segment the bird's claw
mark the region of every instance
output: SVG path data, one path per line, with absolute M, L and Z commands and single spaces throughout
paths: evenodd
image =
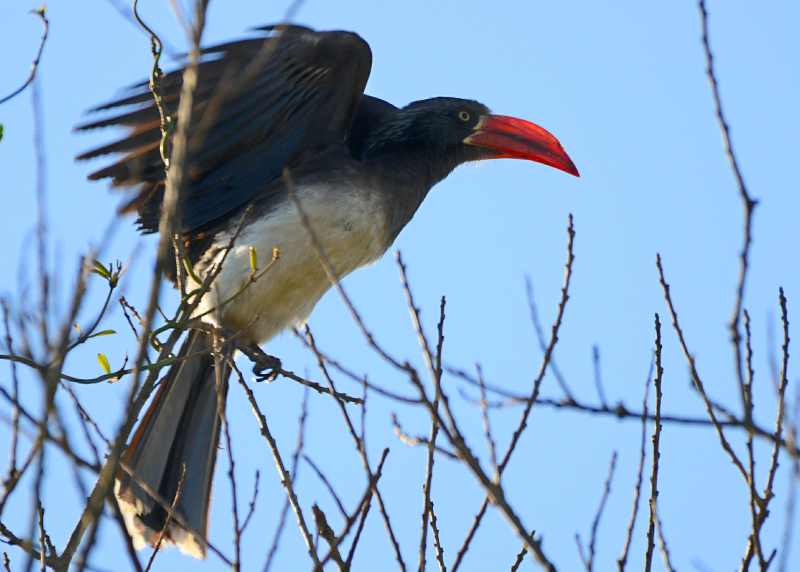
M 264 354 L 253 360 L 255 363 L 252 370 L 256 378 L 256 382 L 273 382 L 278 376 L 282 369 L 282 363 L 279 358 L 266 354 Z
M 252 369 L 256 382 L 271 382 L 275 380 L 282 371 L 282 363 L 280 359 L 274 356 L 267 354 L 256 345 L 252 344 L 242 344 L 237 346 L 239 350 L 251 360 L 254 364 Z

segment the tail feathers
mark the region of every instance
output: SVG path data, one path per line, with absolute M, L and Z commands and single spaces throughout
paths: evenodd
M 220 427 L 217 403 L 218 395 L 225 399 L 230 371 L 226 362 L 223 366 L 221 386 L 218 391 L 210 337 L 203 332 L 191 330 L 179 353 L 179 357 L 193 356 L 174 364 L 162 381 L 159 389 L 122 458 L 122 462 L 134 474 L 135 479 L 126 471 L 120 471 L 114 488 L 129 531 L 137 548 L 156 544 L 167 519 L 167 510 L 144 489 L 155 491 L 164 503 L 171 505 L 176 497 L 183 474 L 183 481 L 173 517 L 164 533 L 162 542 L 174 544 L 183 552 L 197 558 L 204 558 L 206 554 L 206 540 L 211 487 L 216 459 Z M 179 521 L 188 525 L 189 529 L 182 526 Z

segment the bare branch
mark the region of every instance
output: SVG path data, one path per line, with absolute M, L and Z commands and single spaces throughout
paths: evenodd
M 485 438 L 489 452 L 491 462 L 495 475 L 495 479 L 499 481 L 499 476 L 497 456 L 497 449 L 496 442 L 492 434 L 486 388 L 482 370 L 479 364 L 476 367 L 476 375 L 479 382 L 480 394 L 480 402 L 479 402 L 481 413 Z
M 305 542 L 308 553 L 316 567 L 320 564 L 313 539 L 306 524 L 304 516 L 294 489 L 292 479 L 286 469 L 276 442 L 270 430 L 265 416 L 260 409 L 252 391 L 247 385 L 240 371 L 234 366 L 234 370 L 248 400 L 259 427 L 260 432 L 266 441 L 271 452 L 281 481 L 296 517 L 298 527 Z
M 379 509 L 388 535 L 394 551 L 394 555 L 400 569 L 405 571 L 406 567 L 396 535 L 392 526 L 389 514 L 382 495 L 377 486 L 377 481 L 371 468 L 364 443 L 358 435 L 346 407 L 342 401 L 337 399 L 336 402 L 362 461 L 362 465 L 370 482 L 375 482 L 373 492 L 378 502 Z M 335 384 L 325 364 L 316 347 L 316 343 L 310 328 L 306 326 L 306 338 L 309 346 L 317 359 L 318 367 L 326 380 L 329 388 L 334 395 L 336 394 Z M 318 253 L 321 261 L 322 253 Z
M 46 15 L 46 11 L 44 6 L 30 12 L 39 17 L 43 25 L 43 30 L 39 47 L 32 63 L 29 75 L 23 84 L 5 97 L 0 98 L 0 104 L 5 103 L 18 95 L 22 92 L 34 81 L 45 45 L 48 38 L 49 30 L 49 21 Z
M 595 387 L 598 395 L 598 398 L 602 406 L 608 406 L 607 402 L 604 389 L 603 390 L 599 349 L 597 345 L 592 345 L 592 359 L 593 363 Z
M 729 443 L 726 437 L 697 370 L 694 357 L 689 350 L 682 330 L 679 323 L 677 313 L 674 306 L 670 292 L 670 287 L 665 278 L 660 254 L 657 254 L 656 264 L 659 272 L 659 278 L 672 319 L 673 326 L 678 336 L 681 347 L 689 365 L 690 371 L 694 385 L 703 400 L 708 415 L 718 435 L 721 445 L 747 483 L 748 477 L 747 471 Z
M 383 450 L 375 471 L 371 476 L 361 499 L 352 515 L 347 519 L 344 529 L 338 538 L 338 542 L 337 546 L 341 544 L 347 536 L 360 513 L 362 516 L 361 524 L 363 523 L 369 508 L 371 499 L 377 488 L 377 484 L 381 477 L 384 463 L 389 452 L 388 447 Z M 331 550 L 315 569 L 315 572 L 320 572 L 324 566 L 333 556 L 333 551 Z M 354 553 L 356 541 L 355 540 L 349 554 L 346 566 L 350 566 Z
M 175 508 L 180 499 L 182 492 L 186 474 L 186 468 L 185 464 L 181 464 L 181 471 L 175 495 L 168 509 L 164 524 L 158 534 L 153 551 L 149 559 L 144 572 L 149 572 L 158 553 L 164 538 L 175 513 Z
M 312 504 L 312 510 L 319 535 L 326 540 L 330 547 L 331 558 L 338 566 L 341 571 L 347 571 L 347 566 L 338 549 L 338 540 L 334 532 L 329 525 L 325 514 L 317 504 Z
M 167 113 L 160 90 L 160 82 L 163 76 L 163 72 L 160 67 L 160 60 L 163 49 L 163 44 L 160 37 L 144 21 L 138 13 L 138 0 L 133 0 L 132 7 L 133 17 L 138 24 L 150 37 L 153 64 L 149 78 L 148 86 L 153 96 L 154 103 L 159 113 L 160 118 L 161 140 L 159 148 L 162 161 L 167 170 L 170 165 L 170 158 L 171 152 L 169 140 L 175 125 L 175 119 Z M 189 122 L 189 117 L 182 116 L 182 121 Z
M 346 393 L 340 392 L 333 394 L 331 394 L 330 390 L 316 382 L 304 378 L 290 371 L 282 369 L 278 372 L 278 375 L 289 379 L 316 391 L 317 393 L 322 394 L 334 395 L 338 399 L 353 404 L 363 404 L 363 399 L 358 397 L 352 396 Z
M 658 511 L 658 507 L 656 504 L 656 512 L 655 516 L 656 522 L 656 529 L 659 541 L 659 546 L 664 566 L 667 572 L 674 572 L 675 570 L 672 564 L 670 554 L 663 529 L 663 525 Z
M 739 388 L 743 407 L 746 415 L 746 404 L 744 392 L 744 378 L 742 362 L 740 323 L 744 297 L 746 280 L 749 267 L 749 253 L 752 240 L 752 227 L 753 213 L 757 203 L 749 194 L 738 160 L 733 148 L 729 125 L 723 111 L 718 82 L 715 74 L 713 56 L 710 45 L 708 30 L 708 14 L 704 0 L 699 0 L 698 7 L 700 13 L 702 33 L 702 43 L 704 51 L 706 64 L 706 71 L 712 91 L 716 115 L 722 134 L 725 151 L 735 177 L 744 212 L 744 236 L 739 258 L 739 275 L 736 288 L 736 295 L 729 325 L 730 334 L 735 356 L 735 363 Z
M 446 572 L 446 565 L 444 559 L 444 551 L 441 542 L 439 529 L 433 501 L 429 501 L 430 525 L 433 534 L 435 554 L 438 567 L 440 572 Z
M 429 445 L 429 438 L 420 435 L 414 436 L 405 432 L 396 414 L 392 412 L 391 419 L 393 429 L 395 434 L 401 442 L 409 446 L 423 446 L 427 448 Z M 443 448 L 439 445 L 435 445 L 435 451 L 438 453 L 453 461 L 458 461 L 458 457 L 455 453 Z
M 618 452 L 614 451 L 611 458 L 608 475 L 605 481 L 603 493 L 594 518 L 592 523 L 587 564 L 587 568 L 589 572 L 593 571 L 594 560 L 596 552 L 596 540 L 600 522 L 609 496 L 611 491 L 611 486 L 616 466 Z
M 527 547 L 523 546 L 517 555 L 514 562 L 511 567 L 510 572 L 516 572 L 521 565 L 527 552 L 528 552 Z M 531 531 L 531 536 L 535 535 L 535 531 Z
M 653 360 L 646 380 L 642 407 L 641 424 L 640 452 L 637 473 L 630 519 L 627 527 L 626 538 L 621 555 L 617 561 L 619 572 L 624 572 L 627 563 L 638 513 L 644 465 L 646 457 L 646 443 L 649 389 L 653 373 L 654 361 Z
M 567 235 L 567 259 L 565 266 L 564 282 L 561 291 L 561 298 L 558 305 L 557 315 L 551 329 L 551 337 L 543 356 L 538 373 L 533 382 L 530 395 L 526 401 L 519 423 L 511 438 L 510 443 L 497 468 L 498 475 L 502 475 L 521 436 L 527 426 L 527 422 L 533 405 L 538 401 L 541 385 L 557 342 L 559 332 L 568 300 L 574 260 L 574 241 L 575 233 L 572 213 L 568 218 Z M 491 498 L 487 495 L 477 513 L 473 522 L 451 568 L 452 572 L 456 572 L 470 546 L 475 533 L 480 525 Z M 536 554 L 537 558 L 541 557 L 545 561 L 539 560 L 546 567 L 553 567 L 542 554 Z
M 619 400 L 616 404 L 606 406 L 589 404 L 578 400 L 556 399 L 541 397 L 537 400 L 537 406 L 559 410 L 569 410 L 589 414 L 615 418 L 621 420 L 641 420 L 644 411 L 632 409 Z M 794 459 L 800 457 L 800 449 L 793 443 L 783 438 L 776 442 L 774 431 L 767 430 L 753 422 L 749 424 L 743 419 L 738 418 L 720 404 L 709 399 L 710 406 L 725 418 L 717 418 L 717 423 L 724 428 L 734 428 L 752 432 L 756 436 L 772 444 L 776 444 Z M 487 402 L 488 408 L 493 409 L 524 405 L 529 398 L 485 381 L 486 390 L 504 399 Z M 714 422 L 706 417 L 695 417 L 686 415 L 668 414 L 662 413 L 661 423 L 700 428 L 714 427 Z M 480 387 L 480 381 L 473 375 L 461 369 L 447 367 L 447 372 L 476 387 Z M 479 405 L 479 398 L 472 397 L 460 388 L 460 395 L 469 402 Z M 646 420 L 654 422 L 654 415 L 646 413 Z
M 652 565 L 652 561 L 655 539 L 655 529 L 657 517 L 658 479 L 660 452 L 660 437 L 662 428 L 661 419 L 662 381 L 663 376 L 662 357 L 661 326 L 659 315 L 655 313 L 655 417 L 654 432 L 652 437 L 653 453 L 652 470 L 650 480 L 651 486 L 649 503 L 650 513 L 647 535 L 647 547 L 645 559 L 645 571 L 650 572 Z
M 547 343 L 543 328 L 540 320 L 537 306 L 535 300 L 532 280 L 527 275 L 525 279 L 526 288 L 526 292 L 531 320 L 535 331 L 540 349 L 540 351 L 545 352 L 547 347 Z M 556 362 L 554 356 L 551 356 L 549 366 L 559 386 L 562 390 L 566 399 L 569 400 L 573 399 L 573 394 L 567 383 Z
M 292 456 L 291 473 L 291 481 L 293 485 L 296 482 L 299 470 L 299 460 L 303 452 L 305 444 L 305 432 L 308 414 L 308 390 L 304 390 L 303 399 L 297 425 L 298 425 L 297 438 L 295 448 Z M 278 549 L 284 528 L 290 504 L 288 495 L 284 502 L 280 515 L 277 527 L 263 568 L 264 572 L 269 572 Z
M 323 472 L 313 461 L 308 455 L 304 454 L 302 455 L 303 461 L 306 461 L 323 484 L 333 499 L 341 515 L 346 519 L 348 514 L 338 494 L 329 480 Z
M 254 478 L 254 483 L 252 496 L 248 506 L 248 511 L 243 522 L 239 530 L 240 535 L 243 535 L 250 522 L 255 510 L 259 492 L 260 476 L 260 471 L 256 470 Z
M 421 517 L 418 570 L 422 572 L 426 571 L 427 537 L 429 518 L 432 512 L 431 489 L 434 469 L 436 442 L 439 430 L 439 403 L 442 398 L 441 377 L 442 373 L 441 356 L 444 337 L 443 331 L 446 300 L 442 296 L 440 304 L 440 316 L 438 330 L 437 356 L 434 358 L 422 325 L 419 308 L 415 305 L 408 281 L 406 266 L 403 261 L 401 254 L 398 250 L 396 258 L 414 329 L 434 386 L 434 396 L 430 411 L 431 427 L 427 444 L 427 458 L 425 479 L 423 485 L 423 505 Z
M 800 459 L 794 458 L 792 460 L 788 476 L 789 481 L 788 486 L 789 492 L 787 496 L 785 508 L 785 516 L 783 530 L 780 559 L 778 568 L 779 572 L 787 572 L 795 519 L 797 495 L 800 488 Z M 789 438 L 795 442 L 798 436 L 797 425 L 798 416 L 800 416 L 800 391 L 796 392 L 794 410 L 793 420 L 788 427 Z
M 144 572 L 138 557 L 131 537 L 128 531 L 117 499 L 114 495 L 110 495 L 108 501 L 113 513 L 116 523 L 124 542 L 128 558 L 135 572 Z

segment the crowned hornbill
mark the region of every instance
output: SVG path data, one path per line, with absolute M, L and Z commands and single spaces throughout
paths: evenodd
M 283 25 L 258 28 L 254 37 L 203 49 L 188 144 L 187 180 L 179 201 L 177 229 L 194 272 L 189 274 L 202 280 L 227 251 L 227 257 L 196 313 L 237 340 L 249 355 L 259 357 L 257 347 L 287 327 L 305 320 L 331 283 L 321 264 L 308 227 L 312 229 L 338 279 L 381 256 L 413 216 L 430 189 L 463 162 L 494 158 L 521 158 L 545 164 L 577 176 L 578 171 L 553 134 L 528 121 L 494 114 L 477 101 L 443 97 L 417 101 L 401 108 L 363 93 L 371 68 L 371 48 L 357 34 L 342 31 L 318 32 L 301 26 Z M 189 530 L 172 520 L 166 537 L 183 551 L 199 557 L 205 556 L 208 506 L 220 427 L 218 416 L 216 385 L 210 335 L 199 328 L 189 332 L 178 357 L 186 358 L 170 368 L 122 459 L 137 478 L 121 472 L 115 488 L 136 545 L 155 542 L 167 516 L 162 504 L 145 492 L 142 481 L 164 499 L 174 499 L 183 467 L 186 475 L 176 510 Z M 90 175 L 91 179 L 111 178 L 114 186 L 135 186 L 139 190 L 123 209 L 137 211 L 140 229 L 146 233 L 157 232 L 166 179 L 161 154 L 161 119 L 146 84 L 138 84 L 123 98 L 98 107 L 92 111 L 124 110 L 113 116 L 80 125 L 79 130 L 121 125 L 131 129 L 125 138 L 78 156 L 80 160 L 118 152 L 122 159 Z M 159 86 L 167 112 L 176 115 L 182 83 L 182 69 L 163 76 Z M 253 250 L 263 260 L 276 248 L 281 257 L 264 277 L 251 283 Z M 298 203 L 307 218 L 307 227 L 302 221 Z

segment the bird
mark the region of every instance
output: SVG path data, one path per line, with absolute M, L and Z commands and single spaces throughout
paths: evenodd
M 162 540 L 197 558 L 206 557 L 210 499 L 220 428 L 218 399 L 225 400 L 233 353 L 237 348 L 256 361 L 255 373 L 269 377 L 280 370 L 280 361 L 258 347 L 286 328 L 303 323 L 334 281 L 380 258 L 410 221 L 433 186 L 464 162 L 507 157 L 532 161 L 578 176 L 579 172 L 557 138 L 542 127 L 527 120 L 495 114 L 476 100 L 437 96 L 400 107 L 364 93 L 373 62 L 369 44 L 353 31 L 318 31 L 292 23 L 254 27 L 246 37 L 200 49 L 192 110 L 194 119 L 188 132 L 185 186 L 179 198 L 174 228 L 193 272 L 185 279 L 195 286 L 216 272 L 195 312 L 202 322 L 236 340 L 236 348 L 225 348 L 220 372 L 215 370 L 214 350 L 208 328 L 191 329 L 123 454 L 114 488 L 131 538 L 138 549 Z M 113 163 L 88 175 L 89 180 L 111 179 L 112 186 L 130 189 L 120 211 L 136 213 L 140 232 L 158 233 L 166 182 L 161 114 L 145 81 L 128 88 L 122 97 L 89 110 L 97 115 L 75 128 L 82 131 L 112 126 L 129 129 L 123 138 L 78 155 L 79 161 L 115 154 Z M 163 110 L 171 119 L 177 115 L 184 71 L 189 62 L 185 57 L 178 68 L 161 76 L 159 90 Z M 274 262 L 262 278 L 253 281 L 253 259 L 271 258 Z M 174 259 L 167 275 L 177 284 L 178 269 Z M 164 502 L 174 502 L 174 519 L 168 519 Z M 321 251 L 335 275 L 326 274 Z

